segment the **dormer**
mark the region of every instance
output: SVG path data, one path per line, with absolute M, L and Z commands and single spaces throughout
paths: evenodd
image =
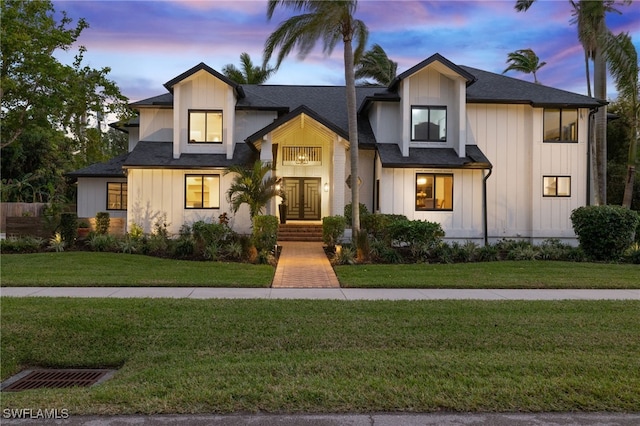
M 406 71 L 396 77 L 389 87 L 389 91 L 398 93 L 400 100 L 401 146 L 402 155 L 408 157 L 410 148 L 453 148 L 460 157 L 466 157 L 466 88 L 475 81 L 475 76 L 438 54 L 434 55 Z
M 244 92 L 241 86 L 226 77 L 203 63 L 201 63 L 164 84 L 165 88 L 173 94 L 173 159 L 179 159 L 182 153 L 199 154 L 226 154 L 227 159 L 231 159 L 235 148 L 234 135 L 235 109 L 236 101 L 244 97 Z

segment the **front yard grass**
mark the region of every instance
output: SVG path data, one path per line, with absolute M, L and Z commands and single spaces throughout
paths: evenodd
M 147 286 L 180 287 L 190 286 L 213 287 L 270 287 L 273 278 L 274 268 L 268 265 L 257 265 L 238 263 L 204 262 L 163 259 L 149 256 L 112 253 L 80 252 L 57 253 L 17 254 L 1 255 L 1 286 Z
M 531 289 L 535 288 L 560 289 L 640 289 L 640 266 L 631 264 L 613 264 L 578 262 L 540 261 L 506 261 L 450 264 L 419 264 L 336 266 L 335 270 L 342 287 L 362 288 L 512 288 Z
M 65 252 L 12 255 L 1 255 L 1 286 L 181 286 L 222 287 L 270 287 L 275 270 L 272 266 L 235 263 L 184 261 L 129 254 L 86 252 Z M 640 289 L 640 266 L 628 264 L 581 263 L 549 261 L 500 261 L 495 262 L 456 264 L 421 264 L 336 266 L 335 270 L 342 287 L 383 288 L 586 288 Z
M 414 301 L 193 300 L 1 298 L 1 374 L 2 380 L 26 367 L 120 367 L 113 379 L 92 388 L 36 390 L 2 394 L 2 409 L 28 407 L 67 408 L 71 414 L 289 412 L 557 411 L 637 411 L 640 406 L 640 334 L 638 301 Z

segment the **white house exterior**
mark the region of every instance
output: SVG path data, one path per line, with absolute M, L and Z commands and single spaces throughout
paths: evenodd
M 410 219 L 440 222 L 448 239 L 484 243 L 506 238 L 522 238 L 537 242 L 549 238 L 576 240 L 569 217 L 572 210 L 589 202 L 589 124 L 593 111 L 605 103 L 587 97 L 451 63 L 437 53 L 397 77 L 388 87 L 358 87 L 359 175 L 360 199 L 371 212 L 402 214 Z M 319 86 L 238 85 L 202 63 L 164 84 L 168 93 L 131 104 L 139 113 L 139 119 L 128 125 L 130 152 L 107 163 L 97 164 L 69 174 L 78 179 L 78 215 L 90 218 L 100 211 L 107 211 L 149 231 L 159 219 L 168 225 L 170 232 L 177 233 L 181 225 L 198 220 L 216 220 L 221 213 L 231 213 L 226 191 L 233 177 L 223 172 L 231 164 L 249 164 L 258 159 L 275 164 L 275 174 L 284 179 L 288 202 L 288 219 L 317 222 L 326 216 L 342 214 L 350 199 L 350 149 L 344 87 Z M 250 232 L 248 208 L 232 216 L 232 226 L 239 232 Z M 266 213 L 278 215 L 275 198 Z

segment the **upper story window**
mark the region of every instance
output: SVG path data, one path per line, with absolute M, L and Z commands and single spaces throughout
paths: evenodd
M 416 173 L 416 210 L 453 210 L 453 175 L 443 174 Z
M 543 132 L 544 142 L 578 142 L 578 109 L 544 108 L 544 117 Z
M 209 111 L 203 110 L 189 110 L 189 143 L 222 143 L 223 126 L 222 125 L 223 122 L 222 117 L 223 114 L 221 110 L 213 110 Z
M 442 142 L 446 142 L 446 138 L 447 110 L 445 106 L 412 106 L 411 117 L 411 141 Z
M 127 210 L 127 182 L 107 182 L 107 210 Z
M 185 208 L 190 209 L 214 209 L 220 207 L 220 175 L 185 175 Z

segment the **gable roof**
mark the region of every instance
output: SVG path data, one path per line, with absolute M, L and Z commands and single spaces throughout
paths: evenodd
M 165 83 L 164 86 L 169 92 L 173 93 L 173 87 L 180 82 L 200 71 L 204 71 L 219 79 L 234 89 L 238 98 L 243 98 L 245 95 L 240 85 L 202 62 Z
M 389 86 L 389 90 L 394 91 L 402 80 L 409 77 L 424 68 L 433 63 L 439 62 L 455 73 L 467 80 L 467 86 L 473 84 L 477 78 L 474 75 L 468 72 L 463 68 L 453 63 L 441 55 L 436 53 L 423 61 L 400 74 L 393 80 Z

